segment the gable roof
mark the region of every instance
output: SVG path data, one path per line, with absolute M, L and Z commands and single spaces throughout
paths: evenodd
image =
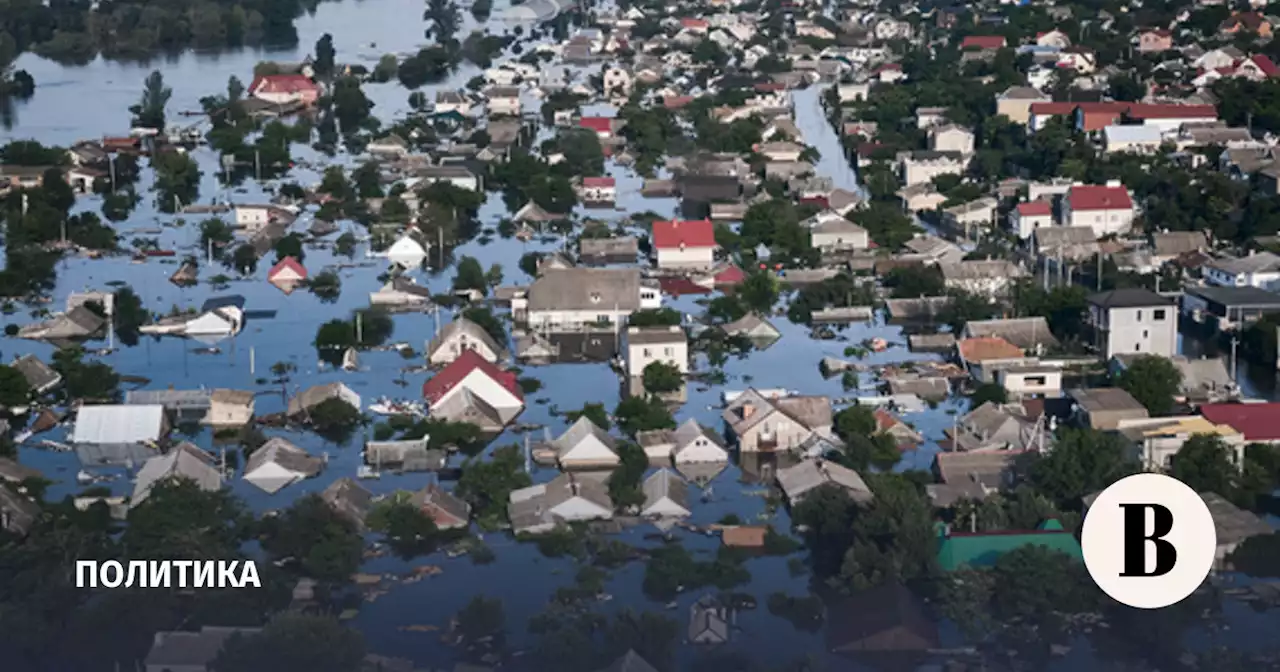
M 298 260 L 291 256 L 286 256 L 276 263 L 268 272 L 267 277 L 270 282 L 277 274 L 287 269 L 292 270 L 302 279 L 306 279 L 308 275 L 307 271 Z
M 989 360 L 1022 358 L 1024 354 L 1022 349 L 1005 339 L 997 336 L 967 338 L 957 343 L 958 352 L 964 361 L 978 363 Z
M 281 437 L 273 437 L 252 453 L 246 463 L 243 473 L 247 475 L 269 463 L 275 463 L 290 471 L 301 473 L 308 477 L 317 475 L 323 468 L 324 462 L 321 458 L 313 457 L 300 447 Z
M 620 311 L 634 311 L 640 309 L 640 293 L 641 281 L 639 268 L 552 268 L 546 270 L 528 287 L 528 310 L 592 310 L 615 307 Z
M 1245 441 L 1267 441 L 1280 440 L 1280 403 L 1259 403 L 1253 404 L 1220 403 L 1202 405 L 1199 409 L 1202 415 L 1212 423 L 1228 425 L 1244 435 Z
M 1133 210 L 1133 202 L 1126 188 L 1118 186 L 1088 185 L 1076 185 L 1069 189 L 1067 200 L 1072 212 L 1099 210 Z
M 467 350 L 437 374 L 423 384 L 423 396 L 432 403 L 437 402 L 468 376 L 472 371 L 479 370 L 523 402 L 523 395 L 517 383 L 517 377 L 513 372 L 501 370 L 473 350 Z
M 249 88 L 250 94 L 267 93 L 295 93 L 317 91 L 318 87 L 311 79 L 301 74 L 275 74 L 273 75 L 258 75 L 253 79 Z
M 1057 520 L 1045 520 L 1036 530 L 1006 530 L 976 533 L 944 533 L 940 535 L 938 561 L 943 570 L 952 571 L 966 566 L 975 567 L 991 566 L 1004 554 L 1025 546 L 1038 545 L 1063 553 L 1078 561 L 1082 561 L 1082 553 L 1080 545 L 1073 534 L 1065 530 Z
M 220 489 L 222 485 L 222 474 L 215 465 L 214 458 L 189 442 L 183 442 L 165 454 L 148 459 L 138 473 L 133 494 L 130 503 L 131 507 L 139 505 L 149 496 L 150 492 L 160 481 L 172 478 L 184 478 L 194 481 L 202 490 L 211 491 Z
M 476 323 L 462 316 L 457 316 L 454 320 L 445 325 L 437 336 L 432 339 L 428 346 L 428 356 L 435 352 L 456 335 L 463 335 L 481 342 L 493 352 L 498 355 L 506 349 L 497 343 L 485 329 Z
M 970 48 L 987 50 L 990 49 L 1000 49 L 1006 46 L 1006 40 L 1004 36 L 996 35 L 972 35 L 964 38 L 961 44 L 961 49 L 970 49 Z
M 428 510 L 429 514 L 436 523 L 442 527 L 451 525 L 458 521 L 468 521 L 470 516 L 470 507 L 468 503 L 442 488 L 438 483 L 432 483 L 410 495 L 409 502 L 415 507 Z M 454 520 L 446 520 L 447 516 Z
M 688 247 L 716 247 L 713 223 L 708 219 L 702 220 L 688 220 L 654 221 L 652 227 L 652 240 L 654 249 L 682 249 Z
M 594 437 L 610 450 L 616 453 L 616 442 L 614 438 L 584 415 L 578 418 L 566 431 L 553 441 L 558 455 L 564 456 L 578 446 L 581 442 L 589 437 Z

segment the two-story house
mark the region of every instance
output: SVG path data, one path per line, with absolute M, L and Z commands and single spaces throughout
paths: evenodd
M 1053 203 L 1047 199 L 1041 199 L 1027 202 L 1019 203 L 1009 215 L 1010 228 L 1021 240 L 1029 240 L 1036 230 L 1042 227 L 1048 227 L 1054 225 L 1053 214 Z
M 715 263 L 714 253 L 717 248 L 714 226 L 710 219 L 702 220 L 685 220 L 655 221 L 652 226 L 652 246 L 658 267 L 666 269 L 700 269 L 711 268 Z
M 485 92 L 487 112 L 491 116 L 519 116 L 522 110 L 520 88 L 515 86 L 496 86 L 488 88 Z
M 1127 189 L 1116 182 L 1106 185 L 1075 185 L 1069 189 L 1062 205 L 1062 223 L 1066 226 L 1091 226 L 1099 238 L 1112 234 L 1121 234 L 1129 231 L 1135 217 L 1135 208 L 1131 197 Z
M 899 170 L 905 187 L 917 184 L 931 182 L 934 178 L 943 175 L 962 175 L 966 166 L 962 153 L 956 152 L 932 151 L 913 151 L 900 153 L 898 157 Z
M 642 376 L 646 367 L 657 362 L 663 362 L 675 366 L 682 375 L 689 372 L 689 357 L 687 337 L 682 327 L 677 325 L 649 327 L 629 327 L 626 332 L 625 362 L 628 373 L 632 378 Z
M 799 395 L 772 397 L 754 389 L 748 389 L 732 401 L 721 414 L 731 435 L 742 452 L 763 452 L 801 450 L 814 435 L 830 436 L 833 420 L 830 399 L 824 396 Z
M 1093 331 L 1095 348 L 1107 359 L 1117 354 L 1129 353 L 1161 355 L 1169 358 L 1177 352 L 1178 311 L 1174 300 L 1143 288 L 1127 288 L 1094 294 L 1088 298 L 1088 321 Z

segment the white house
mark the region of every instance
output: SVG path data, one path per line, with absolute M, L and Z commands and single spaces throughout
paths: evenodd
M 993 296 L 1002 292 L 1018 280 L 1027 276 L 1027 271 L 1013 262 L 1002 259 L 967 260 L 956 263 L 945 263 L 939 265 L 947 288 L 963 290 L 970 293 Z
M 1009 215 L 1010 229 L 1023 240 L 1029 240 L 1036 229 L 1054 225 L 1052 201 L 1044 199 L 1019 203 Z
M 970 154 L 974 151 L 975 141 L 974 134 L 967 129 L 955 124 L 944 124 L 930 128 L 929 133 L 929 147 L 931 151 L 946 152 L 957 152 L 964 155 Z
M 495 86 L 485 90 L 487 111 L 490 116 L 519 116 L 522 110 L 520 88 L 512 86 Z
M 440 165 L 436 166 L 427 166 L 419 169 L 416 174 L 425 183 L 448 183 L 458 188 L 473 191 L 479 191 L 481 187 L 481 182 L 479 177 L 466 167 L 459 165 Z
M 655 221 L 652 226 L 652 247 L 656 256 L 657 267 L 667 269 L 706 269 L 715 266 L 715 252 L 718 247 L 716 242 L 714 224 L 708 219 L 702 220 L 685 220 Z
M 255 394 L 248 390 L 214 389 L 210 396 L 210 405 L 203 422 L 211 426 L 228 428 L 241 427 L 249 423 L 253 418 L 255 406 Z
M 1125 152 L 1134 153 L 1152 153 L 1160 149 L 1164 133 L 1160 127 L 1143 125 L 1112 125 L 1105 127 L 1102 131 L 1104 142 L 1104 152 L 1109 153 Z
M 1267 251 L 1251 252 L 1248 256 L 1235 258 L 1231 257 L 1218 258 L 1211 261 L 1205 266 L 1204 273 L 1206 279 L 1210 284 L 1227 287 L 1243 287 L 1250 286 L 1268 290 L 1280 289 L 1280 256 Z
M 923 151 L 901 152 L 898 157 L 899 169 L 905 186 L 931 182 L 936 177 L 943 175 L 962 175 L 965 169 L 966 163 L 961 154 L 953 152 Z
M 1150 354 L 1170 357 L 1177 353 L 1178 309 L 1174 300 L 1143 288 L 1125 288 L 1099 293 L 1088 297 L 1089 310 L 1087 321 L 1093 332 L 1094 345 L 1108 360 L 1117 354 Z
M 251 205 L 236 205 L 233 210 L 234 222 L 235 227 L 247 235 L 251 235 L 259 231 L 282 216 L 289 215 L 287 211 L 278 206 L 266 204 L 253 204 Z
M 1045 365 L 1030 364 L 1026 365 L 996 368 L 995 381 L 1004 388 L 1010 398 L 1033 397 L 1059 397 L 1062 390 L 1062 369 Z
M 427 256 L 427 249 L 413 235 L 406 233 L 399 238 L 387 249 L 385 254 L 390 261 L 406 268 L 417 268 Z
M 585 416 L 581 416 L 574 424 L 552 442 L 560 467 L 565 470 L 578 469 L 610 469 L 618 466 L 620 461 L 615 440 L 606 432 Z
M 488 362 L 496 363 L 504 350 L 482 326 L 459 315 L 440 330 L 439 334 L 433 338 L 428 346 L 427 353 L 428 362 L 434 366 L 443 366 L 457 359 L 464 352 L 471 351 L 475 352 Z
M 661 307 L 660 290 L 642 284 L 638 268 L 546 268 L 524 293 L 512 298 L 512 309 L 515 319 L 526 324 L 530 330 L 559 332 L 566 329 L 576 331 L 587 325 L 620 325 L 636 310 Z
M 678 465 L 690 464 L 723 463 L 728 461 L 729 455 L 722 438 L 715 432 L 690 418 L 672 433 L 674 447 L 671 453 L 672 460 Z
M 472 104 L 470 99 L 465 95 L 457 91 L 441 91 L 437 93 L 434 111 L 437 114 L 442 114 L 455 112 L 464 116 L 469 116 L 472 111 Z
M 423 395 L 429 404 L 432 412 L 445 405 L 456 395 L 468 393 L 492 409 L 500 423 L 505 424 L 514 419 L 524 408 L 523 396 L 514 373 L 502 370 L 482 357 L 477 351 L 468 349 L 464 351 L 454 360 L 423 385 Z
M 1127 189 L 1114 182 L 1107 185 L 1077 185 L 1070 187 L 1063 202 L 1062 224 L 1066 226 L 1091 226 L 1099 238 L 1112 234 L 1123 234 L 1130 230 L 1136 214 L 1133 202 Z
M 869 234 L 866 230 L 833 211 L 824 211 L 815 215 L 804 223 L 810 232 L 812 247 L 824 250 L 868 249 L 870 244 Z
M 613 203 L 616 199 L 616 180 L 612 177 L 593 176 L 593 177 L 583 177 L 580 191 L 582 201 L 586 203 Z
M 625 358 L 628 374 L 633 377 L 641 376 L 647 366 L 656 362 L 665 362 L 674 366 L 684 375 L 689 371 L 689 358 L 687 338 L 683 328 L 679 326 L 656 326 L 654 327 L 629 327 L 626 332 L 626 345 Z

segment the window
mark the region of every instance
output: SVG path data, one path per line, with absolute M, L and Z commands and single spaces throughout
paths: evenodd
M 1140 309 L 1136 311 L 1136 318 L 1137 322 L 1142 320 L 1142 309 L 1141 311 Z
M 599 323 L 610 323 L 610 316 L 605 314 L 598 314 L 596 320 Z
M 1142 344 L 1139 343 L 1135 344 L 1134 351 L 1136 352 L 1140 352 L 1141 350 L 1141 345 Z
M 1028 386 L 1043 386 L 1047 384 L 1047 376 L 1028 376 L 1024 378 L 1024 384 Z
M 651 357 L 651 353 L 650 349 L 646 348 L 645 347 L 642 351 L 642 356 L 646 358 L 647 358 Z
M 1166 311 L 1162 309 L 1153 311 L 1153 321 L 1164 321 L 1166 318 Z
M 1144 339 L 1149 338 L 1149 334 L 1148 330 L 1144 330 L 1142 335 Z
M 664 347 L 663 352 L 664 356 L 671 357 L 673 354 L 673 348 L 669 347 Z

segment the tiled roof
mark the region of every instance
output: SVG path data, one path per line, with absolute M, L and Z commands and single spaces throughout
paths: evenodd
M 434 403 L 442 398 L 474 370 L 480 370 L 518 398 L 523 399 L 515 373 L 503 371 L 473 350 L 465 350 L 460 356 L 423 385 L 423 397 Z
M 1232 427 L 1244 435 L 1246 441 L 1265 441 L 1280 440 L 1280 403 L 1233 404 L 1232 403 L 1202 405 L 1199 410 L 1205 418 L 1216 424 L 1224 424 Z
M 1080 185 L 1071 187 L 1068 193 L 1068 202 L 1072 211 L 1115 210 L 1132 210 L 1133 202 L 1127 190 L 1123 187 L 1117 187 L 1094 185 Z
M 996 35 L 981 36 L 973 35 L 964 38 L 961 44 L 962 49 L 976 48 L 979 49 L 1000 49 L 1007 45 L 1005 37 Z
M 1039 200 L 1021 203 L 1017 205 L 1016 209 L 1019 215 L 1024 217 L 1047 216 L 1052 216 L 1052 203 L 1047 200 Z
M 999 359 L 1015 359 L 1023 356 L 1022 349 L 1000 337 L 980 337 L 960 340 L 957 345 L 961 356 L 966 362 L 980 362 Z
M 713 223 L 709 220 L 673 220 L 671 221 L 655 221 L 652 228 L 653 240 L 653 246 L 657 249 L 677 249 L 683 247 L 716 247 Z

